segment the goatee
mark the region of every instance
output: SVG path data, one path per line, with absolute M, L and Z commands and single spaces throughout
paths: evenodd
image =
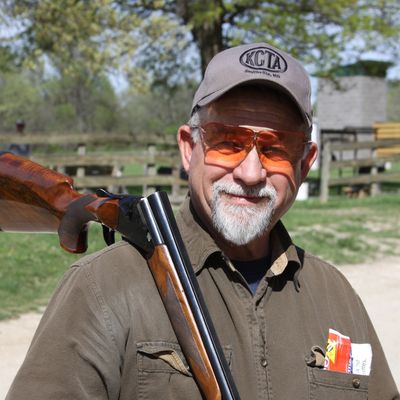
M 270 185 L 259 185 L 250 187 L 242 186 L 236 183 L 218 181 L 213 184 L 212 188 L 213 194 L 211 206 L 213 226 L 227 241 L 236 245 L 245 245 L 264 234 L 269 228 L 274 213 L 277 195 L 276 190 Z M 258 197 L 261 199 L 257 203 L 251 206 L 232 204 L 224 199 L 224 194 L 239 196 L 245 196 Z

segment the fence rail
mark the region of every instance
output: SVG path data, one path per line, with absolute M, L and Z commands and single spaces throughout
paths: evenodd
M 130 187 L 141 187 L 142 194 L 146 195 L 160 187 L 171 189 L 171 202 L 179 203 L 187 192 L 187 181 L 180 177 L 180 158 L 175 138 L 169 136 L 163 137 L 152 135 L 125 135 L 84 133 L 86 134 L 51 134 L 47 135 L 39 134 L 35 135 L 0 133 L 0 147 L 5 148 L 10 144 L 31 144 L 31 152 L 30 157 L 33 161 L 63 173 L 67 173 L 74 179 L 74 185 L 77 189 L 82 190 L 104 187 L 113 192 L 120 192 L 125 191 Z M 139 170 L 137 176 L 126 171 L 126 166 L 137 165 Z M 55 152 L 46 152 L 49 145 L 54 145 L 58 146 Z M 107 150 L 97 150 L 106 144 Z M 117 150 L 122 146 L 124 151 Z
M 165 166 L 173 166 L 180 162 L 179 156 L 176 151 L 159 151 L 154 154 L 147 154 L 145 147 L 142 152 L 104 153 L 92 153 L 80 155 L 74 154 L 32 154 L 31 159 L 39 164 L 71 166 L 88 166 L 95 165 L 102 166 L 113 165 L 114 163 L 123 165 L 130 163 L 140 164 L 153 163 L 161 164 Z
M 24 135 L 0 133 L 0 147 L 4 147 L 11 143 L 20 144 L 30 144 L 32 148 L 31 159 L 41 164 L 62 172 L 68 172 L 74 180 L 77 189 L 88 189 L 103 187 L 115 192 L 125 191 L 129 187 L 140 187 L 145 196 L 159 187 L 171 187 L 171 202 L 179 203 L 187 192 L 187 182 L 181 176 L 180 158 L 175 139 L 170 136 L 162 137 L 150 135 L 83 134 L 50 134 Z M 379 183 L 400 181 L 400 172 L 380 172 L 386 162 L 400 162 L 400 137 L 393 134 L 395 128 L 400 128 L 400 124 L 385 125 L 385 134 L 381 133 L 376 135 L 378 139 L 374 141 L 339 143 L 329 140 L 323 141 L 320 176 L 320 201 L 327 201 L 329 196 L 329 188 L 334 186 L 357 185 L 363 184 L 370 185 L 372 194 L 378 190 Z M 332 160 L 333 152 L 362 150 L 367 149 L 373 154 L 367 158 L 344 160 Z M 356 170 L 369 168 L 369 173 L 355 173 L 351 176 L 333 176 L 334 169 L 340 171 L 345 168 Z M 134 164 L 141 166 L 143 170 L 134 175 L 126 171 L 126 166 Z M 57 145 L 57 151 L 54 153 L 46 152 L 47 145 Z M 97 150 L 105 146 L 114 150 Z M 124 151 L 117 150 L 122 144 Z
M 400 182 L 400 172 L 380 172 L 379 170 L 389 162 L 395 162 L 400 160 L 400 153 L 388 151 L 383 157 L 377 150 L 389 150 L 396 149 L 400 144 L 400 138 L 396 139 L 380 140 L 360 142 L 340 143 L 334 143 L 327 139 L 323 144 L 320 177 L 320 200 L 325 203 L 329 197 L 329 188 L 334 186 L 357 185 L 363 184 L 367 185 L 371 185 L 371 194 L 376 194 L 379 190 L 379 184 L 385 182 Z M 370 150 L 373 155 L 372 157 L 358 159 L 344 160 L 333 160 L 333 154 L 338 151 L 357 150 L 366 149 Z M 353 168 L 353 176 L 346 176 L 332 177 L 332 172 L 346 167 Z M 361 175 L 360 171 L 361 167 L 364 171 Z
M 58 145 L 79 144 L 113 144 L 117 143 L 122 144 L 130 144 L 134 143 L 145 144 L 152 143 L 158 145 L 172 145 L 176 144 L 175 138 L 170 136 L 144 135 L 98 133 L 91 133 L 73 134 L 59 133 L 37 134 L 0 133 L 0 144 L 8 144 L 12 143 L 19 144 L 43 145 L 54 144 Z

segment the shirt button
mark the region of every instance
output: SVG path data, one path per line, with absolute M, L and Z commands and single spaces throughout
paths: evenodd
M 266 359 L 264 358 L 262 358 L 261 361 L 261 366 L 265 368 L 265 366 L 266 368 L 268 364 Z
M 361 383 L 359 378 L 354 378 L 352 381 L 353 387 L 355 388 L 359 388 Z

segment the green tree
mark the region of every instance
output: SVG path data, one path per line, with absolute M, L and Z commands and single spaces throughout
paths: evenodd
M 28 124 L 29 129 L 33 130 L 37 127 L 39 118 L 38 117 L 42 102 L 40 90 L 37 86 L 33 84 L 29 76 L 20 72 L 6 72 L 0 74 L 0 130 L 4 132 L 13 132 L 15 129 L 15 124 L 18 119 L 23 119 L 30 122 Z
M 5 0 L 4 11 L 19 22 L 18 38 L 24 45 L 23 52 L 34 58 L 45 53 L 62 73 L 77 73 L 89 77 L 108 68 L 121 68 L 128 72 L 127 67 L 133 59 L 142 70 L 132 72 L 129 77 L 137 84 L 146 84 L 144 71 L 151 71 L 150 79 L 169 81 L 178 65 L 183 72 L 183 67 L 196 65 L 192 43 L 197 48 L 202 70 L 214 54 L 227 46 L 253 41 L 267 41 L 289 51 L 307 63 L 313 64 L 319 69 L 329 70 L 342 61 L 344 51 L 355 60 L 363 52 L 370 50 L 382 50 L 397 57 L 399 52 L 400 4 L 397 0 L 278 0 L 263 1 L 255 0 L 95 0 L 87 1 L 65 0 Z
M 121 6 L 114 0 L 95 0 L 87 1 L 65 0 L 4 0 L 2 7 L 3 14 L 8 16 L 8 24 L 14 27 L 14 34 L 8 36 L 8 41 L 14 44 L 16 50 L 28 66 L 35 68 L 38 60 L 48 62 L 62 76 L 74 77 L 80 89 L 86 85 L 85 81 L 89 81 L 108 71 L 117 70 L 127 74 L 137 87 L 149 87 L 142 67 L 156 71 L 156 65 L 150 66 L 141 60 L 154 51 L 160 52 L 159 64 L 168 63 L 171 58 L 169 50 L 177 52 L 181 39 L 187 31 L 180 27 L 178 21 L 173 21 L 159 12 L 148 17 Z M 132 59 L 138 60 L 137 69 L 131 73 Z M 77 111 L 81 108 L 78 101 L 81 94 L 75 99 Z
M 355 61 L 368 50 L 380 51 L 394 62 L 399 61 L 400 4 L 398 0 L 274 0 L 267 1 L 249 0 L 4 0 L 0 6 L 3 27 L 0 34 L 4 36 L 3 52 L 0 52 L 0 69 L 10 65 L 9 57 L 37 71 L 36 79 L 49 79 L 43 71 L 50 70 L 53 82 L 39 90 L 47 106 L 41 108 L 42 126 L 87 131 L 95 129 L 108 130 L 117 125 L 139 126 L 139 121 L 144 118 L 151 130 L 163 132 L 183 117 L 173 115 L 175 90 L 183 87 L 198 78 L 201 71 L 215 53 L 231 45 L 255 41 L 266 41 L 290 52 L 319 71 L 332 71 L 334 66 Z M 114 93 L 103 85 L 106 74 L 112 71 L 126 74 L 135 93 L 125 105 L 120 123 L 115 120 L 117 106 Z M 156 103 L 160 109 L 158 116 L 152 118 L 144 107 L 146 103 L 152 111 Z M 13 115 L 10 110 L 19 106 L 5 105 L 8 115 Z M 54 82 L 58 82 L 58 92 L 49 90 Z M 51 102 L 52 116 L 45 115 Z M 36 81 L 30 88 L 38 87 Z
M 191 102 L 193 96 L 194 84 L 187 84 L 183 86 L 178 86 L 173 89 L 161 85 L 156 87 L 151 91 L 146 93 L 139 92 L 133 88 L 130 89 L 121 95 L 121 116 L 119 126 L 121 130 L 131 132 L 138 135 L 149 134 L 158 134 L 162 136 L 169 135 L 175 135 L 180 124 L 186 122 L 189 117 Z
M 265 41 L 287 50 L 307 63 L 315 64 L 318 69 L 328 70 L 339 63 L 344 51 L 349 52 L 355 57 L 368 50 L 383 50 L 387 53 L 392 52 L 398 57 L 400 24 L 400 3 L 396 0 L 337 0 L 333 2 L 329 0 L 272 0 L 268 1 L 250 0 L 122 0 L 118 2 L 124 9 L 144 18 L 161 12 L 172 20 L 176 20 L 187 27 L 199 51 L 203 71 L 214 54 L 230 45 L 255 41 Z
M 118 46 L 122 43 L 124 50 L 137 47 L 137 40 L 133 35 L 127 34 L 136 27 L 135 17 L 126 13 L 115 11 L 111 0 L 82 1 L 68 0 L 53 1 L 49 0 L 23 0 L 19 1 L 6 1 L 3 7 L 3 13 L 9 13 L 9 23 L 17 27 L 14 36 L 8 39 L 14 41 L 16 50 L 24 61 L 24 65 L 34 69 L 46 66 L 51 68 L 53 75 L 59 78 L 64 90 L 65 101 L 63 105 L 59 104 L 57 111 L 59 117 L 67 121 L 69 117 L 74 117 L 76 122 L 75 127 L 78 131 L 87 131 L 93 129 L 93 88 L 99 85 L 107 70 L 117 66 L 117 60 L 121 54 Z M 102 118 L 104 114 L 98 113 L 98 118 Z
M 100 76 L 96 79 L 92 79 L 84 89 L 85 96 L 81 99 L 80 104 L 82 108 L 78 117 L 76 107 L 70 100 L 76 96 L 75 92 L 78 85 L 71 76 L 62 77 L 54 76 L 40 82 L 42 101 L 42 105 L 40 111 L 40 130 L 43 132 L 78 132 L 82 130 L 82 122 L 86 131 L 100 131 L 107 132 L 112 130 L 116 127 L 119 117 L 119 106 L 118 99 L 112 86 L 108 78 L 104 76 Z
M 18 63 L 15 56 L 9 46 L 0 46 L 0 72 L 3 72 L 1 73 L 16 71 L 18 68 Z

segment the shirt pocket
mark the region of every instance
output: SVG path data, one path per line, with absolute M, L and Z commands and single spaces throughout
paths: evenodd
M 351 374 L 329 371 L 314 367 L 307 367 L 310 389 L 310 400 L 324 399 L 325 400 L 364 400 L 368 399 L 368 385 L 369 377 L 367 376 Z
M 177 343 L 161 341 L 137 342 L 138 393 L 138 399 L 145 400 L 163 399 L 168 400 L 186 400 L 203 399 L 180 347 Z M 230 347 L 223 348 L 223 350 L 229 366 L 230 366 L 232 355 L 232 351 Z

